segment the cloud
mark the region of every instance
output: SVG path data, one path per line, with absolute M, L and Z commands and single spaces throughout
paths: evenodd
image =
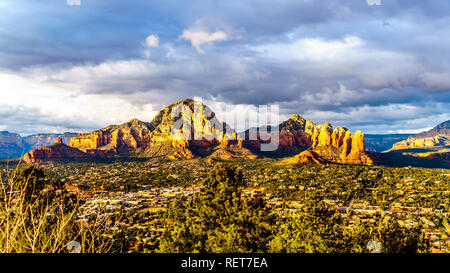
M 421 79 L 426 87 L 428 87 L 428 89 L 439 91 L 450 91 L 450 70 L 446 70 L 448 71 L 434 72 L 427 72 L 422 75 L 421 74 Z
M 359 116 L 344 115 L 342 119 L 335 118 L 363 107 L 375 107 L 372 113 L 377 119 L 366 121 L 373 124 L 385 122 L 390 125 L 396 120 L 404 120 L 406 116 L 391 112 L 381 107 L 392 104 L 401 105 L 416 104 L 417 109 L 421 109 L 421 104 L 429 103 L 435 105 L 440 102 L 450 102 L 450 92 L 428 92 L 420 76 L 428 72 L 440 70 L 436 67 L 430 69 L 413 55 L 371 47 L 368 41 L 355 36 L 347 36 L 337 39 L 302 38 L 283 43 L 270 43 L 252 47 L 243 44 L 247 54 L 242 54 L 242 50 L 224 52 L 212 51 L 207 56 L 189 55 L 188 49 L 171 45 L 166 57 L 147 59 L 112 60 L 98 64 L 88 64 L 65 68 L 39 67 L 24 70 L 23 78 L 38 79 L 41 83 L 88 95 L 119 97 L 139 109 L 142 105 L 149 104 L 155 109 L 159 109 L 170 103 L 184 98 L 198 96 L 210 101 L 245 106 L 242 110 L 252 111 L 251 105 L 278 103 L 282 106 L 282 115 L 287 117 L 294 113 L 307 113 L 314 117 L 315 113 L 329 113 L 328 119 L 338 125 L 367 127 L 372 131 L 381 130 L 377 127 L 368 127 L 356 122 Z M 383 117 L 385 112 L 392 113 L 393 118 L 389 120 Z M 435 106 L 440 112 L 445 112 L 445 108 Z M 400 113 L 405 113 L 408 108 L 401 108 Z
M 450 107 L 450 103 L 429 103 L 426 105 L 412 105 L 400 103 L 389 104 L 376 106 L 362 106 L 348 107 L 346 112 L 342 112 L 331 109 L 327 111 L 315 110 L 313 109 L 304 113 L 305 117 L 314 121 L 321 123 L 328 121 L 334 126 L 344 126 L 353 131 L 360 130 L 366 133 L 395 133 L 416 132 L 426 128 L 433 127 L 440 123 L 450 119 L 450 113 L 444 111 L 445 107 Z
M 380 5 L 381 5 L 381 0 L 366 0 L 366 1 L 369 6 Z
M 194 0 L 182 3 L 160 0 L 149 1 L 137 0 L 131 5 L 119 0 L 87 2 L 75 9 L 68 7 L 63 0 L 59 3 L 25 0 L 0 4 L 5 9 L 0 19 L 0 105 L 9 112 L 0 117 L 0 127 L 21 132 L 35 132 L 53 130 L 89 130 L 124 121 L 135 116 L 151 121 L 153 112 L 179 99 L 200 96 L 215 107 L 223 103 L 234 105 L 233 112 L 251 112 L 260 104 L 279 103 L 283 118 L 297 112 L 317 122 L 326 121 L 372 133 L 431 127 L 447 118 L 450 99 L 450 38 L 449 22 L 450 3 L 446 0 L 424 1 L 383 1 L 382 5 L 371 7 L 361 0 L 341 1 L 334 0 L 312 1 L 286 0 L 274 2 L 269 0 L 227 1 L 212 1 Z
M 381 90 L 386 88 L 400 90 L 421 89 L 425 91 L 448 91 L 450 86 L 449 78 L 450 68 L 443 66 L 430 65 L 430 60 L 425 59 L 410 52 L 404 52 L 388 49 L 371 47 L 370 42 L 355 36 L 346 36 L 340 39 L 304 38 L 288 42 L 263 44 L 248 47 L 262 59 L 272 62 L 296 67 L 293 71 L 297 71 L 299 76 L 307 78 L 311 89 L 322 89 L 326 87 L 335 86 L 339 82 L 351 87 L 361 89 Z M 315 79 L 321 79 L 321 86 L 314 85 Z
M 152 35 L 154 34 L 150 35 L 145 39 L 144 45 L 148 47 L 155 48 L 159 47 L 159 37 L 156 35 Z
M 445 32 L 450 8 L 449 0 L 417 1 L 404 0 L 390 1 L 383 1 L 382 5 L 375 8 L 369 6 L 362 0 L 341 1 L 335 0 L 311 1 L 288 0 L 278 1 L 274 5 L 272 0 L 224 1 L 210 1 L 196 0 L 181 2 L 136 0 L 131 4 L 118 0 L 87 2 L 76 8 L 68 7 L 65 1 L 42 1 L 24 0 L 5 2 L 0 24 L 0 67 L 16 69 L 36 65 L 99 63 L 114 59 L 119 60 L 139 57 L 142 53 L 141 38 L 147 36 L 149 28 L 158 32 L 165 41 L 174 41 L 186 30 L 191 30 L 199 18 L 209 17 L 211 21 L 232 22 L 237 29 L 245 29 L 246 39 L 249 44 L 283 39 L 286 34 L 295 32 L 303 37 L 314 35 L 329 38 L 334 38 L 345 35 L 357 35 L 363 33 L 386 46 L 391 46 L 399 40 L 406 44 L 403 49 L 413 44 L 414 39 L 426 36 L 439 37 L 434 46 L 445 49 L 436 51 L 448 56 L 448 43 L 445 33 L 434 35 L 437 31 Z M 229 41 L 230 31 L 208 22 L 206 29 L 200 30 L 210 34 L 222 31 L 227 35 Z M 391 33 L 381 26 L 380 22 L 392 24 Z M 418 53 L 431 54 L 422 49 Z M 14 25 L 14 28 L 1 28 L 9 25 Z M 377 24 L 378 28 L 374 29 L 371 24 Z M 404 31 L 403 26 L 413 30 Z M 256 6 L 259 13 L 254 13 Z
M 132 104 L 124 97 L 107 94 L 85 94 L 76 90 L 73 84 L 65 84 L 44 82 L 42 78 L 31 76 L 15 75 L 7 73 L 0 73 L 0 85 L 9 92 L 2 92 L 0 104 L 0 126 L 9 131 L 27 134 L 42 132 L 87 131 L 95 130 L 111 124 L 122 123 L 135 117 L 145 120 L 151 120 L 156 113 L 151 104 Z
M 217 42 L 229 41 L 232 40 L 241 39 L 242 37 L 243 30 L 236 30 L 231 26 L 223 22 L 215 20 L 207 17 L 196 21 L 194 25 L 187 29 L 183 30 L 183 33 L 179 37 L 179 39 L 190 41 L 191 45 L 201 54 L 205 54 L 205 51 L 201 47 L 202 45 L 207 44 L 211 44 Z
M 259 104 L 277 103 L 281 106 L 280 121 L 295 113 L 299 113 L 319 124 L 329 120 L 335 126 L 341 125 L 353 129 L 361 129 L 370 133 L 412 128 L 422 128 L 427 126 L 424 121 L 419 125 L 409 125 L 404 121 L 416 118 L 431 117 L 427 121 L 434 125 L 445 120 L 440 114 L 448 112 L 446 106 L 450 107 L 450 93 L 425 93 L 417 91 L 404 91 L 392 89 L 367 89 L 360 86 L 350 87 L 336 79 L 327 75 L 310 75 L 304 79 L 293 74 L 289 69 L 292 63 L 288 63 L 279 73 L 276 66 L 285 66 L 277 62 L 270 67 L 258 57 L 253 58 L 228 55 L 224 56 L 212 54 L 203 61 L 190 58 L 184 59 L 172 59 L 167 64 L 142 59 L 106 62 L 98 65 L 86 65 L 63 69 L 37 68 L 30 69 L 20 75 L 0 74 L 0 82 L 5 89 L 10 91 L 4 99 L 16 107 L 23 105 L 37 109 L 33 112 L 22 110 L 16 112 L 29 112 L 33 120 L 27 123 L 28 118 L 19 115 L 23 121 L 4 117 L 0 119 L 7 122 L 9 130 L 21 128 L 27 132 L 60 128 L 64 123 L 83 131 L 101 128 L 109 124 L 118 124 L 136 116 L 149 122 L 156 112 L 168 104 L 183 98 L 198 96 L 204 98 L 204 102 L 217 112 L 220 118 L 234 125 L 227 117 L 244 113 L 253 113 Z M 242 124 L 235 124 L 238 130 L 244 128 Z M 226 103 L 228 111 L 222 111 Z M 46 125 L 53 122 L 54 126 Z M 295 66 L 302 66 L 301 62 Z
M 273 59 L 280 61 L 287 61 L 296 60 L 322 62 L 329 61 L 339 61 L 346 60 L 349 54 L 353 55 L 352 58 L 360 57 L 355 55 L 364 47 L 364 42 L 361 38 L 354 36 L 346 36 L 341 39 L 329 40 L 321 38 L 303 38 L 292 41 L 262 44 L 250 47 L 251 49 L 260 54 L 261 57 Z
M 228 40 L 228 36 L 225 32 L 221 31 L 217 31 L 212 33 L 209 33 L 205 31 L 197 30 L 184 30 L 182 36 L 181 34 L 179 38 L 185 40 L 190 41 L 193 47 L 195 47 L 200 54 L 205 54 L 205 52 L 200 46 L 203 44 L 210 44 L 214 42 L 223 41 L 224 41 Z

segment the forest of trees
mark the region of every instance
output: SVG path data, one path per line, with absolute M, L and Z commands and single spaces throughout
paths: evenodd
M 429 252 L 429 245 L 420 226 L 408 227 L 401 225 L 394 219 L 377 218 L 375 222 L 367 222 L 357 221 L 349 225 L 344 225 L 339 210 L 327 203 L 318 196 L 310 195 L 300 209 L 289 209 L 269 206 L 262 196 L 245 196 L 242 192 L 247 183 L 241 172 L 233 165 L 220 163 L 214 166 L 203 182 L 202 190 L 191 196 L 181 197 L 174 201 L 158 221 L 163 227 L 162 235 L 157 239 L 156 252 L 181 253 L 191 252 L 224 253 L 272 252 L 281 253 L 354 253 L 369 252 L 368 243 L 374 241 L 381 246 L 381 252 L 397 253 L 406 252 Z M 129 252 L 129 246 L 126 237 L 126 230 L 120 230 L 114 223 L 134 218 L 135 211 L 121 212 L 106 219 L 91 217 L 88 223 L 77 221 L 81 200 L 75 195 L 69 194 L 59 180 L 49 179 L 40 167 L 28 166 L 17 170 L 5 181 L 1 181 L 0 200 L 0 252 L 68 252 L 67 244 L 72 241 L 78 241 L 82 252 Z M 137 250 L 144 250 L 141 245 Z
M 403 227 L 394 220 L 385 221 L 381 218 L 373 224 L 359 222 L 344 228 L 341 221 L 339 211 L 319 199 L 312 198 L 305 203 L 301 211 L 287 214 L 280 210 L 269 208 L 262 197 L 247 197 L 240 194 L 245 184 L 241 173 L 232 165 L 217 164 L 204 182 L 204 191 L 197 194 L 191 199 L 177 201 L 167 213 L 165 231 L 161 240 L 160 247 L 161 252 L 284 252 L 304 253 L 317 252 L 321 253 L 354 252 L 359 253 L 369 251 L 367 246 L 370 241 L 375 241 L 381 244 L 381 251 L 393 253 L 427 251 L 429 247 L 425 239 L 420 227 Z

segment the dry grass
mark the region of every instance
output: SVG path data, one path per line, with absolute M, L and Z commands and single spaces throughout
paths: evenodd
M 80 203 L 77 197 L 69 194 L 63 190 L 54 190 L 50 192 L 41 190 L 35 191 L 30 195 L 30 188 L 34 191 L 36 187 L 33 183 L 35 178 L 33 172 L 26 178 L 19 178 L 20 164 L 8 177 L 6 173 L 6 179 L 0 175 L 0 253 L 58 253 L 71 252 L 67 245 L 74 240 L 79 244 L 81 253 L 99 253 L 116 251 L 116 240 L 112 237 L 104 234 L 115 225 L 113 221 L 107 217 L 100 217 L 101 212 L 91 217 L 89 222 L 78 221 Z

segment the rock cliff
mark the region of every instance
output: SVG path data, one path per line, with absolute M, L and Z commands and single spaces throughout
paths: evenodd
M 175 151 L 175 156 L 179 158 L 190 158 L 196 155 L 202 156 L 211 154 L 214 148 L 219 145 L 227 145 L 236 144 L 238 141 L 235 131 L 226 124 L 218 120 L 214 112 L 209 108 L 203 104 L 190 99 L 186 99 L 170 105 L 166 107 L 155 116 L 151 123 L 154 128 L 151 135 L 151 147 L 158 146 L 170 142 Z
M 371 157 L 366 153 L 364 143 L 364 134 L 358 131 L 352 136 L 350 131 L 343 127 L 338 127 L 334 130 L 330 123 L 326 123 L 321 125 L 317 125 L 311 121 L 295 114 L 286 121 L 282 122 L 278 127 L 279 139 L 279 146 L 273 153 L 283 156 L 291 154 L 297 154 L 307 149 L 314 151 L 322 158 L 327 161 L 341 163 L 368 164 L 373 164 Z M 268 143 L 273 136 L 274 138 L 277 127 L 267 127 L 253 128 L 240 135 L 244 140 L 244 144 L 254 150 L 258 151 L 263 143 Z M 249 137 L 253 135 L 253 138 Z
M 45 162 L 51 160 L 51 161 L 80 160 L 86 160 L 91 159 L 90 155 L 79 150 L 80 149 L 73 148 L 64 144 L 62 139 L 58 138 L 55 144 L 47 146 L 38 148 L 31 151 L 24 155 L 22 158 L 26 163 L 40 163 Z
M 213 153 L 215 147 L 221 145 L 228 146 L 238 144 L 237 134 L 225 123 L 220 122 L 208 107 L 191 99 L 185 99 L 170 105 L 161 110 L 149 124 L 135 119 L 121 125 L 115 125 L 89 133 L 84 133 L 72 138 L 69 145 L 89 153 L 96 153 L 96 151 L 106 151 L 120 155 L 159 156 L 165 156 L 173 160 L 182 159 L 188 159 L 198 156 L 204 156 Z M 238 153 L 235 146 L 234 153 Z
M 11 133 L 6 131 L 1 131 L 0 134 L 0 159 L 3 158 L 17 158 L 21 156 L 22 154 L 26 152 L 26 149 L 22 141 L 22 139 L 20 135 L 15 133 Z
M 326 162 L 319 154 L 313 151 L 307 150 L 293 157 L 286 159 L 281 162 L 281 164 L 322 164 Z
M 70 139 L 69 146 L 83 150 L 81 151 L 102 154 L 98 152 L 93 152 L 96 150 L 107 151 L 111 153 L 127 153 L 131 152 L 142 151 L 146 149 L 150 143 L 150 135 L 153 128 L 151 124 L 140 121 L 136 119 L 134 119 L 126 123 L 119 125 L 114 125 L 89 133 L 82 133 Z
M 444 147 L 450 145 L 450 120 L 438 125 L 432 129 L 426 132 L 424 132 L 408 137 L 408 139 L 393 144 L 392 150 L 398 150 L 416 148 L 427 148 L 431 147 L 440 146 Z
M 190 159 L 198 156 L 224 160 L 240 158 L 245 159 L 257 158 L 263 144 L 267 144 L 276 133 L 279 137 L 278 145 L 274 146 L 275 152 L 282 156 L 298 154 L 306 150 L 311 150 L 298 157 L 297 161 L 325 162 L 326 161 L 342 163 L 373 164 L 372 160 L 365 151 L 364 142 L 364 135 L 359 131 L 352 135 L 348 129 L 341 127 L 333 128 L 330 123 L 318 125 L 298 115 L 294 115 L 286 121 L 282 122 L 279 126 L 266 126 L 247 131 L 239 135 L 225 123 L 218 120 L 215 114 L 205 105 L 190 99 L 185 99 L 170 105 L 161 110 L 150 123 L 135 119 L 120 125 L 114 125 L 89 133 L 83 133 L 71 138 L 69 146 L 65 146 L 62 142 L 30 152 L 24 159 L 31 161 L 51 160 L 73 155 L 74 159 L 86 157 L 97 158 L 107 158 L 118 156 L 166 157 L 173 160 Z M 72 152 L 74 148 L 82 153 Z M 258 137 L 249 137 L 254 133 Z
M 411 137 L 406 140 L 395 143 L 392 148 L 393 150 L 397 150 L 415 148 L 422 148 L 440 146 L 445 146 L 450 145 L 450 136 L 445 136 L 439 135 L 439 136 L 420 138 Z

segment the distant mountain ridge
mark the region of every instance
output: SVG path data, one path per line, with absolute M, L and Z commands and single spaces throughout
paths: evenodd
M 392 150 L 398 150 L 416 148 L 426 148 L 439 146 L 444 147 L 450 145 L 450 119 L 438 125 L 431 130 L 414 135 L 411 136 L 407 139 L 393 144 Z
M 423 138 L 432 137 L 440 135 L 443 135 L 450 136 L 450 120 L 448 120 L 438 125 L 432 129 L 428 131 L 417 134 L 414 136 L 412 137 L 415 138 Z
M 394 143 L 391 149 L 380 155 L 382 160 L 386 165 L 399 166 L 413 166 L 437 168 L 450 168 L 450 121 L 446 121 L 438 125 L 431 130 L 410 136 L 405 140 Z
M 69 143 L 72 137 L 78 135 L 75 133 L 71 133 L 67 132 L 62 134 L 47 133 L 30 135 L 22 138 L 19 134 L 6 131 L 0 131 L 0 159 L 11 158 L 16 158 L 20 157 L 31 150 L 41 147 L 47 146 L 52 144 L 56 142 L 58 138 L 62 139 L 63 143 Z
M 33 149 L 46 146 L 51 144 L 55 142 L 60 138 L 62 139 L 62 142 L 67 144 L 69 143 L 71 138 L 78 134 L 76 133 L 66 132 L 61 134 L 51 133 L 47 133 L 35 134 L 24 137 L 23 136 L 23 141 L 26 149 L 32 150 Z
M 428 155 L 423 153 L 416 155 L 397 153 L 388 153 L 382 154 L 373 152 L 372 147 L 383 149 L 391 143 L 399 139 L 406 141 L 413 138 L 408 135 L 370 135 L 366 140 L 364 135 L 360 130 L 353 134 L 346 128 L 337 126 L 334 130 L 330 123 L 317 124 L 296 114 L 277 126 L 268 125 L 250 129 L 242 133 L 238 134 L 224 122 L 219 121 L 214 113 L 205 105 L 187 98 L 170 105 L 161 110 L 150 123 L 134 119 L 119 125 L 113 125 L 88 133 L 82 133 L 72 137 L 66 146 L 61 137 L 56 144 L 32 150 L 23 157 L 28 163 L 58 160 L 86 160 L 137 157 L 151 158 L 158 157 L 174 160 L 189 159 L 200 157 L 211 160 L 254 159 L 261 157 L 285 157 L 290 164 L 316 164 L 329 163 L 362 164 L 366 165 L 377 164 L 394 165 L 400 163 L 404 166 L 411 164 L 419 166 L 424 165 L 440 166 L 447 167 L 448 154 L 444 153 Z M 279 137 L 274 150 L 262 151 L 262 147 L 270 144 L 275 136 Z M 12 135 L 7 139 L 13 144 L 17 137 Z M 440 126 L 435 132 L 440 133 L 447 126 Z
M 391 149 L 394 144 L 400 141 L 406 140 L 409 137 L 413 135 L 411 134 L 365 134 L 365 138 L 364 139 L 365 143 L 365 147 L 367 151 L 376 152 L 382 152 Z
M 22 137 L 18 134 L 14 133 L 11 133 L 7 131 L 1 131 L 0 134 L 0 158 L 16 158 L 21 156 L 26 150 Z

